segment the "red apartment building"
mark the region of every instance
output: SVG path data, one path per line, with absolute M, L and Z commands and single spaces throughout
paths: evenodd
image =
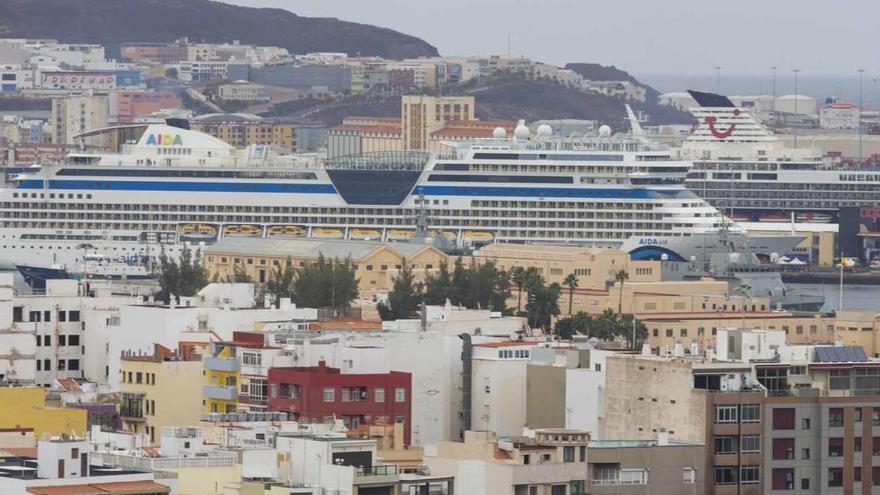
M 342 374 L 338 368 L 328 368 L 323 360 L 318 366 L 304 367 L 271 368 L 268 373 L 269 391 L 269 411 L 286 411 L 292 420 L 322 421 L 328 417 L 340 417 L 351 430 L 363 424 L 400 422 L 404 424 L 405 442 L 408 446 L 411 441 L 411 374 L 403 372 L 392 372 L 380 374 Z

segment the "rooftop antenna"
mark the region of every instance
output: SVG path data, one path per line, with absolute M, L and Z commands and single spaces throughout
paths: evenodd
M 626 114 L 627 112 L 627 118 L 629 121 L 632 135 L 636 137 L 644 137 L 644 132 L 641 126 L 637 117 L 629 104 L 625 104 Z

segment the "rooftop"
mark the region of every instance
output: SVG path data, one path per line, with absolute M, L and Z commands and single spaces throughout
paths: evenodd
M 410 257 L 431 246 L 417 243 L 388 243 L 365 241 L 309 239 L 290 239 L 226 238 L 204 249 L 207 254 L 234 254 L 260 256 L 311 258 L 317 259 L 322 253 L 325 258 L 343 258 L 350 257 L 354 262 L 365 258 L 382 248 L 386 247 L 402 256 Z
M 151 481 L 130 481 L 128 482 L 98 483 L 89 484 L 54 486 L 28 487 L 27 492 L 34 495 L 94 495 L 117 494 L 123 495 L 134 493 L 142 493 L 161 494 L 170 493 L 170 488 L 164 485 Z
M 703 445 L 698 443 L 675 440 L 669 440 L 665 445 L 661 445 L 658 440 L 591 440 L 588 446 L 590 448 L 638 448 L 662 446 L 698 446 Z

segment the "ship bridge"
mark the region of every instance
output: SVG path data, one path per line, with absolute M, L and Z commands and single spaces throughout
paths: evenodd
M 373 152 L 335 157 L 327 160 L 325 166 L 326 171 L 338 192 L 349 205 L 400 205 L 411 192 L 432 157 L 431 152 L 419 151 L 394 151 L 392 152 Z

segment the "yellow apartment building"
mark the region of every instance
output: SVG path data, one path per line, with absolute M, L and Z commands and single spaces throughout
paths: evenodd
M 121 363 L 121 403 L 120 413 L 125 431 L 148 434 L 152 445 L 161 440 L 161 428 L 168 426 L 183 426 L 196 424 L 201 420 L 203 379 L 202 370 L 202 361 L 196 358 L 182 356 L 157 344 L 153 355 L 145 356 L 123 356 Z
M 411 266 L 416 279 L 422 280 L 428 274 L 438 269 L 443 262 L 451 262 L 446 254 L 432 246 L 416 243 L 386 243 L 367 241 L 308 239 L 282 239 L 238 238 L 228 237 L 213 245 L 206 247 L 204 253 L 204 265 L 210 278 L 216 276 L 222 280 L 232 276 L 236 266 L 245 271 L 256 284 L 261 285 L 267 281 L 275 269 L 281 267 L 290 259 L 295 269 L 317 260 L 322 253 L 326 259 L 341 259 L 350 258 L 355 266 L 361 297 L 368 298 L 377 292 L 389 291 L 404 262 Z
M 297 123 L 265 119 L 251 120 L 221 115 L 223 116 L 210 116 L 199 119 L 193 119 L 191 123 L 191 129 L 206 133 L 239 148 L 243 148 L 253 144 L 274 145 L 289 151 L 296 151 L 297 142 L 296 137 Z
M 33 428 L 33 437 L 39 439 L 45 432 L 54 435 L 69 434 L 74 433 L 82 438 L 87 433 L 87 411 L 83 409 L 70 409 L 50 407 L 45 406 L 46 389 L 39 387 L 0 387 L 0 429 L 15 428 Z
M 236 357 L 233 347 L 215 343 L 215 348 L 211 356 L 206 356 L 202 362 L 203 366 L 204 380 L 202 392 L 203 400 L 203 413 L 232 413 L 237 411 L 238 403 L 238 389 L 240 381 L 240 363 Z
M 440 97 L 421 95 L 403 95 L 401 102 L 401 110 L 404 150 L 425 150 L 430 149 L 430 138 L 432 134 L 445 126 L 446 122 L 452 121 L 475 120 L 475 100 L 473 96 L 454 96 Z
M 844 310 L 838 312 L 838 316 L 834 322 L 834 331 L 835 337 L 841 339 L 844 345 L 852 345 L 861 346 L 869 357 L 880 357 L 880 315 L 872 311 L 860 310 Z

